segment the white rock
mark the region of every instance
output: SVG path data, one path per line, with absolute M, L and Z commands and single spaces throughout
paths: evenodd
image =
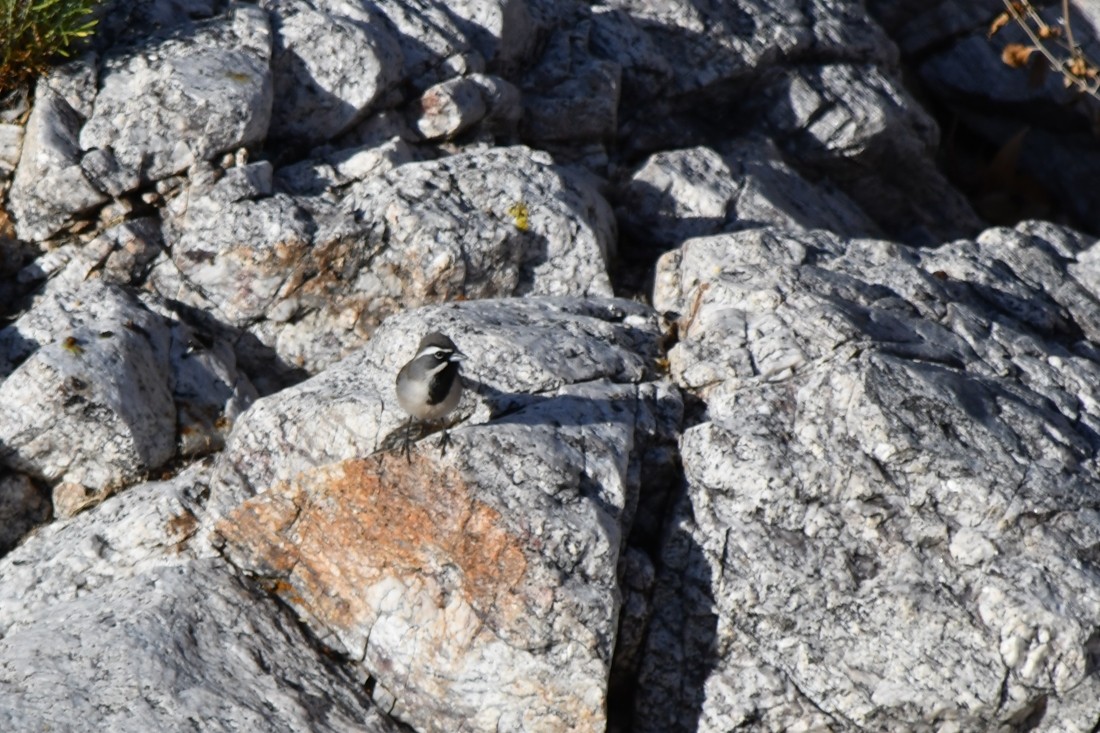
M 198 161 L 210 161 L 220 154 L 260 142 L 267 135 L 273 97 L 270 67 L 271 33 L 266 12 L 254 6 L 236 3 L 228 15 L 200 23 L 183 38 L 171 38 L 145 47 L 140 51 L 107 57 L 93 113 L 80 132 L 80 146 L 86 151 L 98 150 L 132 180 L 154 181 L 183 171 Z
M 80 166 L 81 152 L 76 142 L 81 120 L 68 104 L 43 83 L 39 86 L 32 112 L 27 122 L 21 153 L 9 196 L 9 201 L 18 237 L 28 240 L 40 240 L 50 237 L 72 222 L 74 217 L 106 202 L 108 197 L 90 183 Z
M 269 2 L 261 5 L 272 13 L 274 26 L 274 51 L 272 59 L 272 73 L 275 93 L 270 132 L 272 137 L 304 145 L 323 143 L 345 131 L 370 111 L 373 105 L 402 74 L 401 49 L 379 17 L 365 20 L 345 14 L 335 2 L 330 10 L 323 2 L 318 9 L 303 1 L 289 2 Z
M 675 509 L 673 531 L 663 550 L 634 720 L 637 730 L 729 730 L 749 724 L 762 730 L 785 730 L 797 725 L 875 728 L 934 728 L 949 718 L 962 730 L 998 727 L 1039 714 L 1048 703 L 1076 725 L 1089 721 L 1077 689 L 1095 689 L 1096 630 L 1100 593 L 1092 559 L 1100 531 L 1091 488 L 1099 479 L 1096 401 L 1100 363 L 1081 333 L 1095 333 L 1095 298 L 1067 273 L 1066 238 L 1043 239 L 1041 227 L 1026 225 L 923 252 L 881 242 L 764 230 L 692 240 L 663 259 L 655 300 L 685 314 L 671 371 L 707 399 L 707 421 L 686 430 L 680 443 L 689 493 Z M 707 317 L 733 311 L 746 326 L 740 333 Z

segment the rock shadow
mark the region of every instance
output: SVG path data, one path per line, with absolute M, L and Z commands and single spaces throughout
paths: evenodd
M 656 571 L 655 582 L 650 592 L 631 589 L 632 578 L 622 578 L 626 589 L 619 640 L 609 693 L 609 730 L 618 733 L 694 733 L 700 728 L 706 696 L 705 685 L 717 666 L 721 655 L 718 646 L 718 617 L 713 590 L 714 581 L 706 553 L 695 538 L 691 498 L 683 486 L 665 511 L 666 523 L 659 542 L 652 540 L 646 554 L 652 553 Z M 637 650 L 623 649 L 623 642 L 634 638 L 639 640 Z M 644 603 L 644 611 L 639 617 L 633 605 Z

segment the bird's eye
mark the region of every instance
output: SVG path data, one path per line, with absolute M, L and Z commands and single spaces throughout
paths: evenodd
M 434 355 L 437 361 L 444 361 L 449 357 L 446 353 L 441 351 L 437 351 Z

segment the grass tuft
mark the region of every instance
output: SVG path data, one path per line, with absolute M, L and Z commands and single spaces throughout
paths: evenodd
M 91 35 L 97 22 L 90 14 L 102 0 L 0 0 L 0 91 L 14 87 L 29 78 L 44 72 L 56 57 L 67 57 L 73 44 Z

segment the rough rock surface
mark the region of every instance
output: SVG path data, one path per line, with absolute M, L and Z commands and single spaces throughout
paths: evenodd
M 1002 3 L 805 0 L 260 0 L 118 0 L 100 5 L 92 41 L 31 86 L 0 97 L 0 730 L 519 731 L 1100 730 L 1100 511 L 1096 457 L 1100 441 L 1100 270 L 1091 103 L 999 63 L 1014 29 L 983 37 Z M 408 421 L 395 404 L 393 378 L 426 330 L 446 331 L 466 353 L 467 390 L 444 436 Z M 1037 210 L 1084 226 L 1093 236 L 1043 221 L 988 229 Z M 1075 37 L 1092 54 L 1094 9 L 1077 4 Z
M 269 60 L 271 49 L 270 26 L 266 13 L 254 6 L 235 4 L 228 15 L 195 25 L 185 40 L 170 38 L 135 53 L 126 49 L 114 57 L 106 57 L 92 113 L 80 133 L 80 145 L 95 162 L 87 165 L 95 170 L 94 181 L 114 195 L 182 171 L 197 162 L 211 159 L 218 154 L 257 143 L 267 135 L 273 96 Z
M 15 219 L 16 234 L 23 239 L 44 239 L 56 233 L 77 215 L 106 202 L 109 198 L 91 184 L 80 165 L 81 153 L 77 142 L 80 120 L 68 102 L 48 89 L 47 84 L 41 84 L 36 97 L 36 102 L 26 125 L 21 153 L 9 196 L 10 207 Z
M 378 17 L 372 17 L 365 8 L 356 8 L 350 3 L 328 9 L 323 3 L 317 8 L 304 1 L 262 3 L 273 15 L 274 51 L 272 61 L 274 96 L 270 133 L 273 138 L 308 145 L 322 143 L 342 133 L 363 117 L 400 77 L 402 61 L 400 48 Z M 348 74 L 347 68 L 354 68 L 356 73 Z
M 638 498 L 648 448 L 666 441 L 678 422 L 679 398 L 660 384 L 637 382 L 652 377 L 658 332 L 654 317 L 630 302 L 526 299 L 479 302 L 417 312 L 386 321 L 364 350 L 297 387 L 261 402 L 239 426 L 222 462 L 226 481 L 212 485 L 212 506 L 233 503 L 221 493 L 241 487 L 262 493 L 228 512 L 217 528 L 235 565 L 269 579 L 325 644 L 362 665 L 376 681 L 375 701 L 419 730 L 598 730 L 604 728 L 606 693 L 618 615 L 617 566 Z M 418 443 L 410 463 L 396 449 L 370 456 L 386 430 L 404 422 L 392 409 L 392 360 L 407 359 L 411 335 L 436 328 L 449 332 L 469 357 L 473 389 L 459 411 L 467 419 L 450 430 L 449 447 L 437 455 L 438 438 Z M 330 425 L 325 434 L 298 441 L 298 430 L 309 423 Z M 266 443 L 269 461 L 257 462 L 253 445 Z
M 169 348 L 171 337 L 166 323 L 116 287 L 90 283 L 86 288 L 57 297 L 0 334 L 4 344 L 5 379 L 0 385 L 0 460 L 9 466 L 51 483 L 78 483 L 95 490 L 133 481 L 168 461 L 175 453 L 175 410 L 170 387 Z
M 199 344 L 188 327 L 147 307 L 120 286 L 95 279 L 71 288 L 65 282 L 67 275 L 84 270 L 76 260 L 28 313 L 0 333 L 0 458 L 4 464 L 52 484 L 68 484 L 94 494 L 139 480 L 177 455 L 198 455 L 221 447 L 225 424 L 246 408 L 256 394 L 246 377 L 237 372 L 233 351 L 224 343 Z
M 0 555 L 7 553 L 30 529 L 46 520 L 50 513 L 50 505 L 49 496 L 25 475 L 6 473 L 0 477 Z
M 105 727 L 121 731 L 177 730 L 187 720 L 209 731 L 393 731 L 397 728 L 374 710 L 360 687 L 312 647 L 292 617 L 234 577 L 220 560 L 190 545 L 197 521 L 192 511 L 202 511 L 194 470 L 170 483 L 152 483 L 137 487 L 77 517 L 45 527 L 0 561 L 0 721 L 3 730 L 79 730 Z
M 649 157 L 619 191 L 617 213 L 628 226 L 625 232 L 635 240 L 662 251 L 673 248 L 689 238 L 770 225 L 792 230 L 825 229 L 853 236 L 876 234 L 879 229 L 859 207 L 842 193 L 811 184 L 783 162 L 774 144 L 764 138 L 734 142 L 724 155 L 710 148 L 699 147 L 660 153 Z
M 1046 712 L 1051 723 L 1086 730 L 1096 721 L 1096 707 L 1072 702 L 1082 688 L 1100 689 L 1096 673 L 1100 603 L 1098 468 L 1096 281 L 1077 280 L 1066 270 L 1081 241 L 1046 225 L 989 231 L 976 242 L 961 241 L 927 253 L 884 242 L 763 230 L 692 240 L 662 260 L 654 303 L 692 314 L 670 358 L 674 376 L 706 398 L 708 419 L 684 432 L 681 445 L 687 483 L 663 557 L 635 721 L 638 730 L 728 730 L 748 724 L 766 731 L 818 726 L 874 728 L 952 724 L 964 730 L 1010 724 Z
M 449 299 L 531 294 L 611 295 L 605 263 L 613 247 L 615 224 L 609 205 L 581 176 L 553 165 L 548 156 L 520 147 L 451 156 L 438 161 L 408 163 L 400 145 L 393 144 L 389 153 L 374 152 L 371 166 L 346 167 L 344 175 L 370 173 L 366 180 L 350 183 L 338 204 L 321 195 L 293 195 L 274 191 L 269 163 L 234 167 L 213 185 L 195 185 L 177 204 L 165 232 L 171 255 L 156 264 L 151 281 L 162 296 L 216 312 L 232 326 L 248 330 L 288 363 L 315 372 L 360 346 L 384 317 L 400 309 Z M 309 172 L 300 169 L 293 180 L 308 178 Z M 341 180 L 337 174 L 320 171 L 315 174 Z

